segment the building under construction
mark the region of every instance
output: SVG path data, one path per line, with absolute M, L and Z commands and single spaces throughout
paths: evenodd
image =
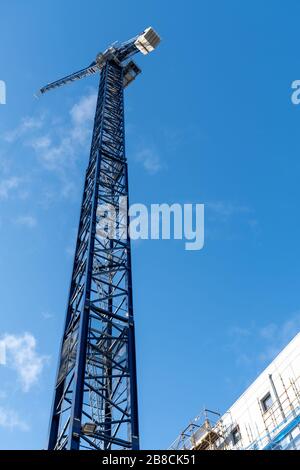
M 185 449 L 194 450 L 300 450 L 300 332 L 295 338 L 283 349 L 273 361 L 227 411 L 223 415 L 211 410 L 205 410 L 187 426 L 171 446 L 171 449 L 181 450 Z

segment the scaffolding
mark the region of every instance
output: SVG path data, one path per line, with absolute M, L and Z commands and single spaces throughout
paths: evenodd
M 171 450 L 276 450 L 300 450 L 300 377 L 294 380 L 290 378 L 287 383 L 283 381 L 282 375 L 278 375 L 283 392 L 279 396 L 273 383 L 274 400 L 267 410 L 263 410 L 261 400 L 257 399 L 260 414 L 259 418 L 260 422 L 253 424 L 241 419 L 241 426 L 233 416 L 230 408 L 222 417 L 218 412 L 206 409 L 189 424 L 180 434 L 170 447 Z M 261 431 L 257 430 L 259 424 Z M 271 382 L 272 376 L 268 376 Z
M 254 440 L 246 449 L 251 450 L 300 450 L 300 389 L 299 384 L 300 376 L 296 380 L 290 379 L 288 384 L 285 383 L 281 375 L 278 375 L 284 392 L 278 396 L 270 408 L 266 412 L 262 409 L 261 404 L 258 399 L 262 417 L 264 423 L 265 433 L 260 437 Z
M 218 450 L 220 441 L 222 441 L 224 436 L 223 422 L 220 413 L 208 409 L 204 409 L 201 414 L 194 419 L 180 434 L 170 447 L 173 450 Z

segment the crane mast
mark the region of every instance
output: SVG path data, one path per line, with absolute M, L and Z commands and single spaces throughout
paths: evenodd
M 160 42 L 160 38 L 152 28 L 147 28 L 142 34 L 125 43 L 111 46 L 86 68 L 40 89 L 41 94 L 100 71 L 100 79 L 90 154 L 85 180 L 72 274 L 50 421 L 48 450 L 89 450 L 139 449 L 139 436 L 135 336 L 132 290 L 131 249 L 129 236 L 124 237 L 128 224 L 128 171 L 125 153 L 124 124 L 124 87 L 130 84 L 141 71 L 131 58 L 134 54 L 151 52 Z M 113 208 L 117 229 L 109 238 L 99 228 L 102 216 L 98 209 L 104 205 Z M 120 198 L 126 204 L 120 205 Z

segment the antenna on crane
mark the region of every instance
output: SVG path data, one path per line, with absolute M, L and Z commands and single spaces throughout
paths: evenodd
M 48 450 L 86 450 L 139 449 L 139 437 L 135 338 L 132 291 L 131 252 L 130 237 L 125 238 L 120 235 L 124 229 L 127 234 L 128 214 L 128 175 L 124 136 L 124 106 L 123 91 L 141 71 L 131 58 L 137 53 L 147 54 L 155 49 L 161 40 L 151 26 L 134 38 L 119 45 L 115 43 L 98 56 L 88 67 L 47 85 L 40 89 L 41 94 L 96 73 L 101 73 L 89 162 L 86 173 L 77 239 L 63 335 L 51 414 L 48 446 Z M 119 227 L 115 234 L 110 238 L 102 236 L 97 229 L 101 219 L 98 209 L 103 203 L 115 209 Z M 126 201 L 125 214 L 120 209 L 120 198 Z

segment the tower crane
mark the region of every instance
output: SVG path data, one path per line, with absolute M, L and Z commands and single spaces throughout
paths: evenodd
M 86 172 L 78 231 L 63 334 L 51 413 L 48 446 L 49 450 L 90 450 L 139 449 L 139 435 L 135 337 L 132 290 L 131 248 L 130 237 L 120 237 L 121 230 L 117 230 L 113 237 L 102 236 L 97 229 L 100 219 L 98 208 L 104 204 L 110 204 L 116 211 L 119 228 L 128 226 L 128 172 L 124 136 L 124 103 L 123 90 L 142 72 L 131 58 L 139 52 L 145 55 L 154 50 L 160 42 L 160 36 L 150 27 L 131 40 L 120 44 L 114 43 L 98 56 L 88 67 L 47 85 L 40 89 L 41 94 L 93 74 L 100 73 L 100 79 L 89 160 Z M 123 214 L 118 214 L 120 196 L 126 200 L 126 209 Z

